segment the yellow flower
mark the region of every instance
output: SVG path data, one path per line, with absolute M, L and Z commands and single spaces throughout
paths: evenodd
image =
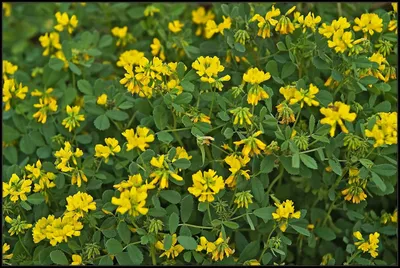
M 373 127 L 371 131 L 367 129 L 365 132 L 366 137 L 373 138 L 375 139 L 374 147 L 378 147 L 386 144 L 388 145 L 397 144 L 397 112 L 386 113 L 382 112 L 378 114 L 378 119 Z
M 178 20 L 174 20 L 173 22 L 169 22 L 168 27 L 169 30 L 174 33 L 177 33 L 181 31 L 184 25 L 183 23 L 182 23 Z
M 127 140 L 128 144 L 127 143 L 126 151 L 129 151 L 137 147 L 142 151 L 145 151 L 149 146 L 148 142 L 149 143 L 154 141 L 154 135 L 152 134 L 149 135 L 150 129 L 146 128 L 148 127 L 143 127 L 137 126 L 136 131 L 136 135 L 133 129 L 129 129 L 125 130 L 122 134 Z
M 73 254 L 72 257 L 72 261 L 71 265 L 81 265 L 82 263 L 82 258 L 81 256 L 77 254 Z
M 282 232 L 286 232 L 285 231 L 287 227 L 288 219 L 291 218 L 299 219 L 301 215 L 300 211 L 295 212 L 294 209 L 294 204 L 292 200 L 287 200 L 281 203 L 276 202 L 275 205 L 277 207 L 276 211 L 272 214 L 273 219 L 277 221 Z
M 392 20 L 389 22 L 388 29 L 390 31 L 395 31 L 396 35 L 397 33 L 397 24 L 398 24 L 397 20 Z
M 130 50 L 123 52 L 120 56 L 116 66 L 120 67 L 125 67 L 125 66 L 130 64 L 133 65 L 138 65 L 140 60 L 140 59 L 144 57 L 144 53 L 137 50 Z
M 283 120 L 279 121 L 280 124 L 287 124 L 292 123 L 296 121 L 293 111 L 286 103 L 287 102 L 283 102 L 276 106 L 278 113 L 278 120 L 281 119 Z M 292 136 L 294 136 L 296 132 L 293 129 Z
M 93 200 L 92 196 L 86 193 L 81 193 L 79 190 L 79 192 L 72 196 L 68 196 L 66 199 L 67 202 L 65 215 L 66 217 L 70 217 L 76 220 L 77 220 L 85 216 L 85 214 L 89 212 L 89 210 L 96 210 L 96 204 Z
M 128 181 L 124 180 L 117 184 L 112 187 L 116 188 L 118 191 L 122 192 L 126 189 L 130 190 L 131 187 L 136 187 L 138 191 L 146 191 L 150 189 L 154 189 L 155 188 L 154 185 L 150 184 L 147 183 L 147 179 L 146 181 L 143 185 L 143 181 L 144 183 L 142 176 L 139 174 L 134 174 L 136 175 L 128 176 Z
M 159 39 L 157 38 L 153 38 L 153 42 L 150 46 L 152 50 L 151 51 L 152 55 L 155 56 L 159 56 L 161 60 L 165 60 L 166 59 L 164 51 L 164 48 L 161 43 Z
M 62 50 L 58 50 L 58 51 L 54 53 L 55 54 L 50 57 L 54 57 L 57 58 L 63 61 L 64 63 L 63 69 L 64 67 L 64 69 L 68 68 L 69 64 L 68 61 L 65 56 Z
M 213 20 L 215 17 L 211 9 L 206 12 L 204 7 L 200 6 L 197 10 L 193 10 L 192 13 L 192 20 L 194 23 L 199 25 L 195 33 L 198 36 L 200 36 L 203 30 L 202 30 L 204 26 L 203 27 L 200 25 L 206 25 L 206 24 L 209 20 Z
M 222 236 L 222 232 L 220 232 L 220 234 L 218 238 L 214 243 L 216 247 L 216 248 L 212 253 L 212 260 L 214 261 L 223 260 L 225 256 L 228 257 L 234 253 L 236 251 L 235 250 L 230 248 L 228 244 L 230 239 L 228 236 L 225 241 Z
M 343 53 L 345 52 L 347 48 L 351 48 L 353 47 L 353 43 L 352 33 L 350 32 L 344 32 L 344 30 L 342 29 L 338 29 L 333 35 L 333 41 L 329 40 L 328 41 L 328 46 L 331 48 L 335 48 L 335 52 L 338 53 Z
M 111 31 L 113 35 L 114 36 L 118 38 L 116 45 L 117 46 L 122 46 L 122 47 L 126 46 L 127 42 L 133 38 L 128 33 L 128 28 L 129 27 L 125 26 L 121 28 L 119 27 L 114 27 Z
M 121 151 L 121 147 L 118 144 L 118 140 L 117 140 L 114 138 L 105 138 L 105 142 L 107 146 L 101 145 L 102 144 L 97 144 L 95 147 L 95 157 L 103 157 L 106 163 L 108 162 L 110 154 L 111 155 L 115 155 L 115 154 L 120 152 Z
M 318 28 L 319 33 L 323 35 L 327 38 L 329 38 L 337 31 L 342 29 L 343 30 L 344 30 L 350 27 L 350 24 L 345 17 L 341 17 L 337 20 L 333 20 L 331 25 L 326 25 L 326 23 L 323 23 L 321 27 Z
M 192 68 L 195 69 L 203 82 L 214 83 L 218 77 L 218 73 L 224 71 L 224 66 L 221 65 L 220 62 L 219 58 L 217 56 L 211 57 L 208 56 L 206 57 L 201 56 L 196 59 L 196 61 L 192 63 Z
M 249 68 L 243 76 L 243 81 L 244 81 L 252 85 L 258 85 L 265 81 L 269 80 L 271 77 L 270 73 L 268 72 L 265 73 L 257 68 Z
M 6 256 L 7 251 L 10 250 L 10 245 L 6 243 L 4 243 L 2 247 L 2 255 L 3 257 L 2 258 L 4 263 L 4 260 L 8 260 L 12 258 L 13 256 L 13 254 L 7 254 Z M 3 4 L 4 6 L 4 3 Z
M 160 11 L 161 10 L 152 5 L 149 5 L 149 7 L 148 5 L 144 11 L 144 15 L 147 17 L 149 16 L 153 17 L 155 13 L 159 13 Z
M 12 4 L 8 3 L 3 2 L 2 5 L 3 10 L 4 8 L 4 15 L 5 17 L 9 17 L 11 14 L 11 5 Z
M 365 188 L 362 182 L 358 182 L 347 185 L 350 187 L 346 189 L 341 192 L 343 196 L 344 194 L 345 196 L 345 200 L 350 201 L 352 201 L 352 203 L 359 203 L 367 198 L 367 195 L 364 193 L 363 188 Z
M 26 179 L 20 179 L 18 175 L 14 173 L 13 173 L 8 183 L 4 182 L 3 183 L 3 198 L 8 197 L 6 196 L 10 195 L 10 200 L 15 203 L 15 202 L 19 200 L 26 201 L 27 199 L 26 193 L 27 194 L 31 192 L 31 188 L 32 180 Z
M 279 90 L 280 94 L 282 94 L 284 96 L 285 100 L 290 101 L 290 99 L 294 98 L 295 94 L 296 90 L 297 91 L 296 87 L 288 85 L 289 86 L 283 87 L 282 86 Z
M 218 25 L 218 32 L 222 34 L 223 36 L 224 34 L 224 29 L 230 29 L 231 27 L 231 19 L 232 18 L 228 17 L 223 16 L 223 22 Z
M 252 260 L 248 260 L 243 263 L 243 265 L 258 266 L 260 266 L 261 265 L 258 260 L 254 259 L 250 259 Z
M 80 121 L 84 121 L 85 119 L 84 115 L 80 114 L 79 115 L 80 108 L 79 106 L 75 106 L 71 107 L 72 106 L 67 105 L 66 110 L 68 117 L 67 117 L 62 121 L 62 125 L 64 125 L 68 130 L 70 132 L 75 128 L 80 126 L 79 120 Z
M 266 12 L 265 18 L 261 16 L 258 14 L 254 15 L 250 21 L 251 22 L 256 21 L 257 19 L 258 23 L 257 25 L 258 27 L 258 31 L 257 35 L 263 38 L 264 40 L 267 36 L 268 38 L 272 35 L 270 30 L 271 26 L 275 26 L 279 22 L 273 18 L 280 15 L 280 10 L 279 8 L 275 9 L 274 4 L 271 9 L 271 11 Z
M 37 119 L 39 123 L 45 124 L 47 120 L 47 114 L 49 111 L 53 112 L 57 111 L 58 107 L 56 99 L 52 98 L 40 98 L 38 104 L 34 104 L 34 107 L 40 109 L 34 115 L 33 113 L 33 118 L 39 118 Z
M 397 209 L 393 212 L 393 215 L 391 216 L 391 220 L 393 223 L 397 223 L 398 214 Z
M 178 181 L 182 181 L 183 179 L 182 177 L 178 175 L 175 171 L 169 169 L 169 167 L 166 161 L 165 160 L 165 155 L 161 155 L 157 158 L 153 156 L 150 162 L 152 166 L 158 168 L 150 174 L 150 178 L 154 178 L 150 183 L 150 184 L 155 185 L 160 179 L 160 184 L 159 188 L 161 189 L 168 188 L 169 182 L 168 184 L 169 178 L 170 176 L 176 180 Z
M 350 113 L 350 106 L 338 101 L 337 100 L 334 104 L 330 103 L 327 108 L 321 108 L 320 111 L 326 117 L 321 120 L 321 124 L 327 124 L 331 125 L 330 135 L 332 138 L 335 134 L 336 126 L 338 123 L 344 133 L 348 133 L 348 131 L 343 122 L 343 120 L 350 122 L 353 122 L 357 116 L 356 113 Z
M 3 101 L 5 104 L 5 111 L 6 111 L 10 110 L 11 106 L 11 101 L 14 97 L 18 98 L 22 100 L 25 99 L 28 88 L 27 86 L 23 86 L 21 82 L 18 86 L 14 79 L 7 79 L 4 81 L 3 88 Z
M 68 28 L 67 29 L 70 35 L 77 26 L 78 22 L 78 21 L 76 16 L 74 15 L 71 16 L 71 18 L 69 18 L 68 14 L 65 12 L 61 14 L 60 12 L 57 12 L 55 15 L 58 24 L 53 28 L 60 32 L 64 31 L 64 28 Z
M 301 89 L 295 91 L 293 98 L 290 99 L 289 103 L 292 104 L 296 104 L 294 103 L 300 102 L 300 106 L 302 109 L 305 102 L 308 106 L 319 106 L 319 102 L 315 99 L 315 95 L 320 91 L 317 87 L 312 84 L 310 84 L 308 90 Z
M 289 15 L 295 10 L 296 6 L 294 6 L 288 10 L 285 14 L 281 16 L 277 24 L 276 23 L 275 31 L 279 32 L 281 34 L 292 34 L 295 29 L 294 25 L 293 24 L 289 18 L 287 16 Z
M 251 136 L 243 140 L 239 141 L 235 141 L 234 144 L 238 146 L 244 144 L 244 146 L 242 150 L 242 154 L 245 156 L 251 156 L 255 154 L 257 155 L 262 154 L 260 150 L 264 150 L 266 146 L 267 145 L 260 140 L 256 138 L 263 133 L 261 132 L 263 131 L 257 131 Z
M 192 175 L 193 186 L 188 188 L 189 193 L 193 194 L 196 197 L 198 197 L 200 202 L 210 202 L 214 201 L 214 195 L 220 192 L 220 190 L 224 189 L 224 182 L 222 176 L 218 176 L 214 170 L 210 169 L 204 172 L 200 171 Z
M 202 113 L 198 113 L 198 114 L 192 116 L 191 121 L 195 123 L 199 121 L 201 122 L 205 122 L 206 123 L 211 124 L 211 122 L 210 117 Z
M 206 24 L 205 31 L 205 37 L 208 39 L 210 39 L 213 35 L 217 33 L 221 33 L 223 36 L 223 30 L 226 29 L 230 29 L 231 27 L 231 19 L 232 18 L 223 16 L 223 22 L 217 25 L 215 21 L 213 20 L 208 20 Z
M 42 55 L 44 56 L 48 56 L 49 54 L 53 54 L 50 52 L 54 52 L 54 49 L 60 50 L 62 48 L 60 42 L 59 38 L 59 34 L 56 32 L 52 32 L 50 33 L 51 34 L 47 33 L 44 35 L 39 37 L 39 41 L 40 41 L 42 47 L 45 48 Z
M 201 251 L 206 250 L 207 253 L 211 253 L 216 249 L 216 245 L 213 243 L 208 241 L 206 237 L 202 236 L 201 238 L 200 236 L 200 243 L 201 244 L 197 245 L 196 251 Z
M 2 63 L 2 67 L 3 79 L 6 80 L 7 80 L 7 78 L 6 74 L 8 74 L 12 75 L 18 70 L 18 66 L 16 65 L 14 65 L 10 62 L 6 60 L 3 60 Z
M 106 105 L 107 101 L 107 94 L 104 94 L 100 95 L 97 99 L 97 104 L 102 105 Z
M 371 36 L 375 33 L 373 32 L 378 32 L 378 33 L 382 32 L 383 23 L 383 19 L 380 18 L 377 14 L 371 13 L 364 13 L 366 14 L 362 14 L 360 18 L 356 18 L 354 21 L 355 25 L 356 23 L 358 25 L 353 26 L 353 30 L 357 32 L 360 31 L 364 32 L 365 36 L 368 32 Z
M 173 159 L 172 158 L 172 162 L 175 162 L 176 160 L 184 158 L 184 159 L 188 159 L 188 160 L 192 159 L 192 156 L 188 154 L 184 147 L 176 147 L 176 153 Z
M 118 206 L 116 211 L 124 215 L 127 211 L 129 215 L 130 215 L 135 217 L 139 215 L 146 215 L 148 211 L 148 208 L 145 208 L 146 200 L 147 196 L 148 196 L 146 191 L 138 191 L 137 187 L 133 187 L 129 190 L 125 190 L 121 193 L 119 198 L 112 197 L 111 203 Z
M 61 170 L 63 172 L 72 172 L 72 176 L 71 181 L 72 184 L 77 184 L 78 187 L 81 187 L 82 180 L 86 182 L 88 181 L 86 176 L 82 170 L 78 168 L 78 164 L 77 159 L 81 157 L 84 153 L 77 147 L 74 154 L 70 143 L 65 141 L 64 148 L 62 148 L 53 155 L 57 158 L 55 164 L 57 169 Z
M 313 31 L 311 32 L 315 32 L 316 26 L 321 20 L 321 17 L 319 16 L 315 17 L 314 14 L 315 13 L 309 12 L 305 18 L 304 15 L 300 15 L 300 12 L 296 12 L 294 15 L 295 21 L 297 21 L 299 24 L 296 25 L 296 28 L 299 28 L 301 25 L 303 28 L 303 33 L 305 33 L 307 28 L 309 28 Z
M 249 156 L 240 157 L 233 154 L 232 154 L 225 157 L 224 162 L 230 166 L 229 172 L 230 170 L 231 174 L 227 179 L 225 182 L 228 186 L 232 188 L 236 186 L 236 180 L 238 175 L 241 175 L 248 180 L 250 179 L 250 175 L 247 173 L 251 170 L 242 170 L 242 168 L 246 168 L 245 167 L 250 160 Z
M 155 247 L 159 250 L 165 251 L 160 255 L 160 257 L 167 256 L 168 259 L 171 258 L 173 259 L 179 255 L 184 249 L 180 244 L 176 244 L 177 242 L 177 236 L 178 235 L 174 234 L 172 236 L 172 243 L 169 249 L 167 251 L 164 247 L 164 243 L 160 241 L 157 241 L 156 245 L 155 243 Z
M 375 259 L 378 255 L 377 248 L 378 250 L 379 238 L 380 234 L 377 232 L 374 233 L 369 235 L 369 240 L 367 241 L 366 242 L 359 231 L 353 233 L 353 235 L 358 241 L 354 243 L 354 244 L 359 247 L 357 248 L 363 251 L 364 253 L 367 252 Z

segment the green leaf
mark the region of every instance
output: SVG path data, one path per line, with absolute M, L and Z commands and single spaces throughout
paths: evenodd
M 3 141 L 7 143 L 9 143 L 17 139 L 21 136 L 19 132 L 15 129 L 3 123 Z
M 239 224 L 235 223 L 237 222 L 229 221 L 223 221 L 222 223 L 229 228 L 234 230 L 239 228 Z
M 336 234 L 333 231 L 333 230 L 327 227 L 316 227 L 314 233 L 321 238 L 326 241 L 331 241 L 335 239 L 336 238 Z
M 250 217 L 249 214 L 246 213 L 246 219 L 252 231 L 253 230 L 254 232 L 255 228 L 253 222 Z
M 128 16 L 132 19 L 139 19 L 143 17 L 144 17 L 144 13 L 145 7 L 143 6 L 135 6 L 131 8 L 127 11 Z
M 94 121 L 94 125 L 97 129 L 102 131 L 108 129 L 110 127 L 110 123 L 108 118 L 104 113 L 103 115 L 99 115 Z
M 172 163 L 175 167 L 183 169 L 187 169 L 188 168 L 191 166 L 191 162 L 187 159 L 185 158 L 181 158 L 179 159 L 178 159 Z
M 270 62 L 269 60 L 266 66 L 265 70 L 270 73 L 271 76 L 275 76 L 275 77 L 279 76 L 278 68 L 277 63 L 276 61 L 272 60 Z
M 159 105 L 158 107 L 157 105 L 153 111 L 153 116 L 156 127 L 160 130 L 161 130 L 165 129 L 168 123 L 168 112 L 163 105 Z
M 109 266 L 113 265 L 113 261 L 110 256 L 106 255 L 102 257 L 101 256 L 99 263 L 99 265 L 111 265 Z
M 168 224 L 169 222 L 169 229 L 171 234 L 174 234 L 176 231 L 178 227 L 179 221 L 179 216 L 174 212 L 170 215 L 169 219 Z
M 193 197 L 190 195 L 186 195 L 182 200 L 180 210 L 181 218 L 182 222 L 186 223 L 189 219 L 193 211 L 194 203 Z
M 375 84 L 378 80 L 379 79 L 373 76 L 366 76 L 364 77 L 359 80 L 362 84 L 366 85 Z
M 40 193 L 35 193 L 33 194 L 32 194 L 27 197 L 27 201 L 32 204 L 34 205 L 38 205 L 44 202 L 45 200 L 44 196 Z
M 305 236 L 310 236 L 310 232 L 306 229 L 302 227 L 295 225 L 290 225 L 291 227 L 299 233 Z
M 63 67 L 64 66 L 64 62 L 61 60 L 55 57 L 51 58 L 50 57 L 49 66 L 50 68 L 56 71 L 60 71 Z
M 180 61 L 177 65 L 177 72 L 179 80 L 182 80 L 184 76 L 185 70 L 185 64 L 181 62 Z
M 375 172 L 371 171 L 371 179 L 380 190 L 384 192 L 386 190 L 386 186 L 384 182 Z
M 342 169 L 340 163 L 335 159 L 329 159 L 328 162 L 330 166 L 331 167 L 333 172 L 340 176 L 342 175 Z
M 186 80 L 183 80 L 180 84 L 183 88 L 184 91 L 193 92 L 194 90 L 194 84 Z M 186 102 L 188 103 L 191 101 Z M 176 104 L 176 99 L 175 102 Z M 186 79 L 186 76 L 185 77 Z
M 269 264 L 269 263 L 272 259 L 273 257 L 271 253 L 267 252 L 267 253 L 263 255 L 262 260 L 262 264 L 265 265 Z
M 173 136 L 167 132 L 163 131 L 162 132 L 158 132 L 157 135 L 158 140 L 164 143 L 168 144 L 173 141 Z
M 75 74 L 80 76 L 82 73 L 79 67 L 73 63 L 69 61 L 68 64 L 69 62 L 69 68 L 74 74 L 75 72 Z
M 229 6 L 226 4 L 222 4 L 221 7 L 221 9 L 225 16 L 229 16 L 230 12 Z
M 160 196 L 167 201 L 173 204 L 178 204 L 181 200 L 181 196 L 177 191 L 171 190 L 164 190 L 160 192 Z
M 389 164 L 378 164 L 380 165 L 376 165 L 372 166 L 371 171 L 375 172 L 377 174 L 385 176 L 392 176 L 396 174 L 397 172 L 397 167 L 394 166 Z
M 143 254 L 140 250 L 136 245 L 130 245 L 127 247 L 127 251 L 132 262 L 132 264 L 137 265 L 143 264 L 142 263 L 144 259 Z
M 187 92 L 184 92 L 182 93 L 175 98 L 174 103 L 177 104 L 189 104 L 191 102 L 192 98 L 192 94 Z M 191 82 L 187 82 L 185 83 L 189 83 Z
M 294 153 L 292 156 L 292 167 L 295 168 L 299 168 L 300 166 L 300 154 L 297 152 L 298 153 Z
M 66 40 L 65 39 L 62 43 L 62 50 L 64 55 L 66 59 L 67 60 L 69 61 L 72 57 L 72 51 L 70 41 Z
M 311 115 L 309 121 L 309 130 L 310 134 L 312 134 L 314 130 L 315 124 L 315 119 L 314 115 Z
M 183 246 L 185 250 L 195 250 L 197 247 L 197 243 L 193 237 L 187 236 L 178 236 L 177 241 L 178 239 L 179 244 Z
M 83 94 L 88 95 L 93 95 L 93 89 L 90 83 L 86 80 L 80 79 L 82 80 L 78 80 L 77 85 L 78 88 Z
M 34 143 L 30 137 L 29 135 L 24 135 L 20 141 L 20 147 L 21 151 L 27 155 L 30 155 L 34 153 L 36 148 L 36 147 Z
M 272 213 L 276 211 L 276 207 L 268 206 L 270 207 L 265 207 L 254 210 L 253 213 L 256 216 L 263 219 L 265 221 L 271 220 L 272 218 Z
M 277 43 L 277 47 L 279 51 L 287 51 L 287 49 L 285 45 L 282 41 L 280 41 Z
M 318 169 L 318 166 L 314 158 L 311 157 L 303 153 L 301 155 L 300 153 L 300 158 L 303 163 L 308 167 L 312 169 Z
M 258 253 L 260 249 L 260 241 L 258 240 L 254 241 L 253 241 L 246 245 L 246 246 L 240 254 L 238 262 L 244 262 L 244 261 L 252 259 L 257 256 Z
M 322 70 L 330 69 L 330 66 L 324 61 L 319 57 L 317 56 L 316 55 L 313 59 L 313 64 L 317 69 Z
M 232 129 L 228 127 L 224 130 L 224 133 L 223 133 L 226 139 L 230 139 L 233 135 L 234 133 Z
M 112 238 L 108 240 L 105 245 L 106 245 L 106 248 L 109 254 L 113 254 L 114 255 L 123 251 L 123 248 L 120 242 L 117 240 L 113 238 Z
M 69 265 L 68 259 L 66 257 L 64 253 L 60 250 L 55 250 L 50 253 L 50 258 L 53 262 L 54 263 L 60 265 Z
M 17 163 L 18 159 L 18 155 L 17 150 L 14 146 L 10 146 L 3 148 L 3 154 L 4 156 L 10 164 Z
M 98 45 L 99 48 L 103 48 L 107 47 L 111 45 L 113 40 L 111 35 L 107 34 L 101 37 L 99 42 Z
M 240 43 L 236 43 L 235 42 L 234 47 L 238 52 L 242 52 L 242 53 L 246 51 L 246 48 Z
M 264 187 L 261 181 L 256 177 L 255 177 L 251 179 L 252 183 L 251 182 L 252 190 L 252 191 L 256 200 L 261 203 L 263 202 L 265 195 L 264 191 Z
M 45 159 L 51 156 L 51 152 L 52 152 L 51 148 L 48 146 L 45 146 L 38 148 L 36 151 L 37 156 L 41 159 Z M 12 148 L 14 148 L 13 146 Z
M 119 222 L 117 230 L 117 231 L 122 241 L 126 244 L 128 244 L 130 241 L 131 236 L 131 232 L 128 227 L 126 223 L 123 221 Z
M 119 121 L 123 121 L 129 118 L 129 115 L 125 112 L 118 110 L 108 110 L 106 113 L 107 117 L 108 117 L 113 120 Z
M 291 62 L 286 62 L 283 67 L 282 69 L 281 78 L 284 79 L 290 76 L 295 72 L 296 68 L 296 66 Z
M 260 173 L 263 174 L 267 174 L 271 172 L 273 170 L 274 166 L 274 158 L 272 156 L 268 155 L 266 155 L 261 162 L 260 167 Z

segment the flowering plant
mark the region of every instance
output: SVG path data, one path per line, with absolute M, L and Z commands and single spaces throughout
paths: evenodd
M 3 159 L 2 188 L 3 264 L 26 265 L 80 265 L 199 264 L 203 265 L 342 264 L 396 264 L 397 209 L 395 188 L 397 184 L 397 4 L 378 6 L 359 3 L 327 3 L 301 4 L 244 3 L 195 5 L 191 4 L 79 3 L 3 3 Z

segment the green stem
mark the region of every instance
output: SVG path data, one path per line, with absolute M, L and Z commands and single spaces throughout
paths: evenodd
M 211 116 L 212 114 L 213 108 L 215 97 L 215 92 L 216 91 L 212 90 L 213 94 L 212 101 L 211 103 L 209 115 L 209 116 L 211 120 Z
M 325 148 L 326 147 L 320 147 L 306 151 L 301 152 L 299 153 L 304 154 L 310 152 L 317 151 L 317 150 Z
M 207 209 L 208 215 L 210 222 L 211 225 L 212 219 L 210 209 L 210 203 L 208 203 L 208 205 Z
M 30 253 L 25 246 L 21 239 L 21 235 L 18 235 L 18 238 L 20 243 L 26 252 L 30 257 L 32 257 Z
M 294 124 L 292 128 L 292 132 L 294 130 L 297 123 L 298 123 L 301 111 L 301 107 L 296 117 L 295 123 Z
M 210 143 L 212 146 L 221 151 L 227 154 L 228 154 L 230 153 L 226 151 L 212 143 Z
M 124 251 L 128 246 L 138 244 L 142 242 L 140 241 L 135 241 L 137 242 L 130 243 L 126 245 L 123 249 Z
M 178 226 L 185 226 L 201 229 L 208 229 L 212 230 L 213 228 L 214 227 L 201 226 L 189 224 L 183 223 L 185 224 L 178 224 Z
M 280 168 L 279 173 L 276 178 L 272 181 L 268 189 L 267 190 L 266 195 L 269 196 L 269 194 L 274 184 L 283 176 L 284 170 L 283 166 L 281 164 L 279 168 L 279 170 Z
M 131 118 L 126 127 L 128 129 L 131 125 L 138 111 L 134 112 L 134 113 Z
M 180 131 L 189 130 L 192 128 L 188 127 L 186 128 L 172 129 L 165 130 L 157 132 L 156 134 L 160 133 L 161 132 L 176 132 Z
M 262 258 L 269 246 L 267 245 L 270 243 L 268 243 L 272 234 L 275 230 L 277 226 L 275 226 L 270 233 L 267 239 L 266 245 L 263 250 L 260 256 L 258 261 L 259 261 L 260 263 Z
M 247 214 L 243 214 L 234 218 L 229 219 L 232 220 L 230 221 L 235 220 L 247 215 L 248 214 L 248 215 L 252 215 L 253 213 L 245 213 Z
M 362 251 L 357 251 L 357 253 L 350 257 L 349 261 L 345 263 L 345 264 L 349 265 L 361 252 Z
M 153 265 L 157 265 L 155 254 L 155 249 L 154 245 L 151 245 L 151 251 L 150 251 L 152 262 Z
M 337 196 L 331 204 L 325 217 L 322 223 L 322 226 L 325 226 L 327 221 L 330 216 L 330 214 L 332 211 L 334 207 L 335 202 L 337 201 Z

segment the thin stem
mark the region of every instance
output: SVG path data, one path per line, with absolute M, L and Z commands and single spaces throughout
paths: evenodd
M 278 226 L 275 226 L 270 233 L 267 239 L 266 245 L 263 250 L 258 261 L 259 261 L 260 263 L 262 258 L 269 246 L 268 247 L 269 243 L 268 243 L 272 234 L 275 230 L 277 227 Z
M 317 151 L 317 150 L 325 148 L 326 147 L 320 147 L 306 151 L 301 152 L 299 153 L 304 154 L 310 152 Z
M 134 112 L 134 113 L 131 118 L 126 127 L 127 128 L 129 128 L 131 125 L 138 111 Z
M 322 226 L 325 226 L 327 221 L 330 216 L 330 214 L 332 211 L 334 207 L 336 200 L 337 202 L 337 196 L 331 204 L 325 217 L 322 223 Z
M 272 181 L 268 189 L 267 190 L 266 195 L 269 196 L 269 194 L 274 184 L 283 176 L 284 170 L 283 166 L 281 165 L 280 164 L 280 169 L 279 173 L 276 178 Z
M 152 264 L 155 265 L 157 264 L 155 254 L 155 249 L 154 245 L 151 245 L 151 249 L 150 254 L 151 254 Z
M 21 235 L 18 235 L 18 238 L 20 243 L 26 252 L 30 257 L 32 257 L 30 253 L 27 249 L 24 244 L 21 240 Z
M 181 131 L 188 130 L 192 129 L 189 127 L 185 127 L 187 128 L 172 129 L 165 130 L 157 132 L 156 134 L 160 133 L 161 132 L 176 132 Z
M 201 229 L 211 229 L 212 231 L 213 227 L 201 226 L 189 224 L 183 223 L 185 224 L 178 224 L 178 226 L 185 226 Z
M 292 128 L 293 131 L 296 125 L 299 120 L 300 115 L 301 111 L 301 107 L 296 117 L 295 123 L 294 124 Z
M 126 245 L 123 249 L 124 251 L 128 246 L 138 244 L 142 242 L 140 241 L 135 241 L 137 242 L 130 243 Z
M 230 153 L 226 151 L 212 143 L 210 143 L 212 146 L 223 152 L 227 154 L 228 154 Z
M 349 261 L 345 263 L 348 265 L 354 260 L 352 259 L 355 259 L 361 252 L 362 251 L 357 251 L 357 253 L 350 257 Z
M 252 215 L 253 213 L 245 213 L 247 214 L 243 214 L 234 218 L 229 219 L 232 220 L 230 221 L 235 220 L 247 215 L 248 214 L 248 215 Z
M 211 225 L 212 219 L 210 209 L 210 203 L 208 203 L 208 205 L 207 209 L 208 215 L 210 222 Z
M 212 100 L 210 108 L 209 117 L 211 118 L 213 108 L 215 97 L 215 92 L 216 91 L 212 90 L 213 94 Z

